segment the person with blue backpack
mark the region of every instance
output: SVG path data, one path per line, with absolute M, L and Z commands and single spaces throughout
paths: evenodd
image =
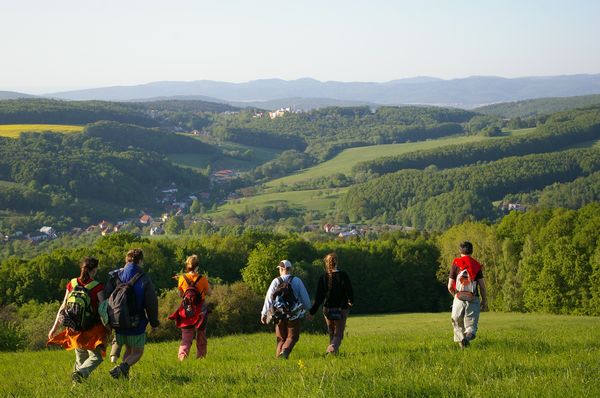
M 142 249 L 132 249 L 127 253 L 125 267 L 109 272 L 109 279 L 106 285 L 104 293 L 107 298 L 106 312 L 110 326 L 114 328 L 116 343 L 126 348 L 121 363 L 109 371 L 111 377 L 116 379 L 121 377 L 128 378 L 130 368 L 142 358 L 146 339 L 146 328 L 149 323 L 153 330 L 159 326 L 158 313 L 158 300 L 152 280 L 143 271 L 142 266 L 144 257 Z
M 54 323 L 48 334 L 48 344 L 61 346 L 68 350 L 75 350 L 76 359 L 71 376 L 73 383 L 79 383 L 88 378 L 92 371 L 98 367 L 102 361 L 105 354 L 108 332 L 100 320 L 98 313 L 99 306 L 104 300 L 103 285 L 94 279 L 98 270 L 98 260 L 91 257 L 85 257 L 80 265 L 80 276 L 70 280 L 67 284 L 64 299 L 59 309 Z M 61 325 L 64 329 L 61 333 L 55 334 Z
M 287 359 L 300 337 L 301 323 L 306 314 L 306 310 L 311 307 L 311 302 L 307 291 L 301 279 L 292 275 L 292 263 L 288 260 L 281 260 L 277 266 L 280 276 L 272 281 L 267 292 L 261 314 L 261 323 L 267 324 L 274 320 L 277 345 L 276 346 L 276 358 Z M 312 316 L 308 314 L 307 319 L 312 320 Z

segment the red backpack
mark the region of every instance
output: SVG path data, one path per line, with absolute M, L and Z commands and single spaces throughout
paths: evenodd
M 203 318 L 203 310 L 202 312 L 203 303 L 202 292 L 198 290 L 197 285 L 198 281 L 203 277 L 199 274 L 192 282 L 185 274 L 182 275 L 188 286 L 185 291 L 179 308 L 172 314 L 168 318 L 176 321 L 176 326 L 179 328 L 185 328 L 194 326 L 198 327 L 202 324 Z
M 464 301 L 471 301 L 475 296 L 477 289 L 477 282 L 475 279 L 481 269 L 481 265 L 475 260 L 468 256 L 458 258 L 454 259 L 453 264 L 459 268 L 455 283 L 456 297 Z

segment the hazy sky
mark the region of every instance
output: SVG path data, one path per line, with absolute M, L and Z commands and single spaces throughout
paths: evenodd
M 0 0 L 0 89 L 36 93 L 101 86 L 138 84 L 161 80 L 216 80 L 238 82 L 264 78 L 294 79 L 309 76 L 319 80 L 360 81 L 383 81 L 422 75 L 451 78 L 479 75 L 495 75 L 507 77 L 585 73 L 600 73 L 600 0 L 539 0 L 419 0 L 412 1 L 390 0 L 300 0 L 294 1 L 206 0 Z

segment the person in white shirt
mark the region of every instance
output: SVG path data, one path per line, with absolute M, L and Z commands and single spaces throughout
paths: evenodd
M 301 279 L 292 275 L 292 263 L 288 260 L 283 260 L 278 264 L 278 268 L 280 276 L 272 281 L 266 294 L 264 304 L 261 313 L 261 322 L 264 324 L 270 323 L 271 318 L 275 319 L 275 331 L 277 339 L 276 354 L 277 358 L 287 359 L 300 336 L 301 322 L 305 315 L 307 319 L 312 320 L 312 315 L 306 314 L 306 310 L 311 308 L 311 302 L 307 291 Z M 283 299 L 285 291 L 284 287 L 290 285 L 294 297 L 284 302 Z M 293 308 L 288 308 L 287 303 L 291 303 Z

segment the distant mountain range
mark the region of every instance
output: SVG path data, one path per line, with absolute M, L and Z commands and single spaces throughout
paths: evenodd
M 300 109 L 309 109 L 326 106 L 365 105 L 375 106 L 381 105 L 424 104 L 469 108 L 496 103 L 548 97 L 561 97 L 600 94 L 600 74 L 573 75 L 538 77 L 508 78 L 489 76 L 477 76 L 447 80 L 431 77 L 419 77 L 389 81 L 383 83 L 322 81 L 306 78 L 289 81 L 278 79 L 257 80 L 243 83 L 232 83 L 204 80 L 185 82 L 167 81 L 147 83 L 142 85 L 105 87 L 52 93 L 43 96 L 69 100 L 87 100 L 138 101 L 174 99 L 190 99 L 226 103 L 236 106 L 249 106 L 269 109 L 284 106 L 291 106 Z
M 38 96 L 28 94 L 10 91 L 0 91 L 0 100 L 16 99 L 23 98 L 35 98 Z

